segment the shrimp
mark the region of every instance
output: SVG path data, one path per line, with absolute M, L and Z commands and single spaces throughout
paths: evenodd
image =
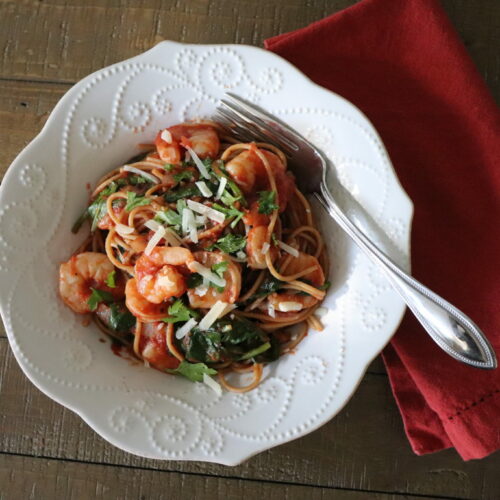
M 187 287 L 185 277 L 177 268 L 179 266 L 187 265 L 194 260 L 193 254 L 188 249 L 181 247 L 156 247 L 150 255 L 142 254 L 137 261 L 135 265 L 135 275 L 137 282 L 137 289 L 142 296 L 151 303 L 158 304 L 172 297 L 179 297 L 186 291 Z
M 83 314 L 91 312 L 88 301 L 92 293 L 92 288 L 111 293 L 115 299 L 120 300 L 123 296 L 123 284 L 119 278 L 114 289 L 106 285 L 106 279 L 115 269 L 105 254 L 94 252 L 84 252 L 73 256 L 66 262 L 60 265 L 59 278 L 59 292 L 62 299 L 71 309 L 77 313 Z
M 222 277 L 227 281 L 223 291 L 218 292 L 216 288 L 209 287 L 207 291 L 204 287 L 200 291 L 200 288 L 188 289 L 188 297 L 191 307 L 209 309 L 218 301 L 222 301 L 228 303 L 235 303 L 239 296 L 241 288 L 241 271 L 239 265 L 231 260 L 224 254 L 217 252 L 200 251 L 194 253 L 195 260 L 207 267 L 211 267 L 222 262 L 227 262 L 227 268 Z
M 132 278 L 127 281 L 125 289 L 125 303 L 130 312 L 141 321 L 146 322 L 158 321 L 168 316 L 167 312 L 168 310 L 168 303 L 155 304 L 147 301 L 139 291 L 137 287 L 137 282 L 135 278 Z
M 266 190 L 270 189 L 269 180 L 266 169 L 262 161 L 256 153 L 251 149 L 242 152 L 233 158 L 225 165 L 228 172 L 234 180 L 241 188 L 245 194 L 252 194 L 259 190 Z M 261 148 L 260 152 L 264 155 L 268 162 L 275 179 L 278 195 L 280 212 L 284 211 L 294 191 L 294 180 L 286 171 L 285 167 L 277 155 Z
M 248 266 L 254 269 L 264 269 L 267 267 L 266 260 L 266 255 L 263 251 L 263 246 L 266 242 L 269 243 L 267 236 L 268 226 L 258 226 L 250 229 L 247 236 L 246 250 L 248 258 Z M 272 261 L 277 257 L 278 252 L 275 246 L 270 246 L 268 250 Z
M 166 345 L 166 329 L 171 326 L 161 322 L 155 322 L 153 323 L 147 323 L 142 325 L 141 337 L 139 343 L 139 351 L 143 359 L 151 364 L 155 369 L 162 370 L 173 369 L 177 368 L 180 362 L 176 357 L 171 354 Z
M 156 147 L 161 160 L 173 164 L 179 164 L 182 160 L 180 146 L 190 146 L 197 155 L 202 159 L 209 157 L 213 159 L 217 157 L 220 146 L 219 138 L 216 131 L 212 126 L 204 124 L 182 124 L 170 127 L 159 132 L 155 140 Z
M 260 308 L 266 310 L 271 306 L 277 313 L 282 312 L 296 312 L 315 305 L 319 301 L 314 297 L 290 291 L 272 293 L 268 296 L 266 301 L 261 304 Z M 300 252 L 298 257 L 292 259 L 286 269 L 286 274 L 294 274 L 312 266 L 317 266 L 314 270 L 305 275 L 302 279 L 309 281 L 311 285 L 318 287 L 322 286 L 325 281 L 324 273 L 316 257 Z

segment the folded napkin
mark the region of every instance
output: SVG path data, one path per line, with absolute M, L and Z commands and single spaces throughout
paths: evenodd
M 367 115 L 382 137 L 401 182 L 415 205 L 412 235 L 412 268 L 414 276 L 471 316 L 487 335 L 500 357 L 500 113 L 486 86 L 438 2 L 434 0 L 364 0 L 347 9 L 298 31 L 277 36 L 266 41 L 266 47 L 287 59 L 317 83 L 347 98 Z M 397 333 L 383 354 L 392 387 L 403 418 L 407 435 L 415 453 L 424 454 L 453 446 L 464 459 L 480 458 L 500 448 L 500 370 L 484 371 L 466 366 L 450 358 L 437 347 L 413 317 L 407 313 Z

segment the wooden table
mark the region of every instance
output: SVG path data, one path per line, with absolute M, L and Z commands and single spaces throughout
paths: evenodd
M 133 456 L 115 448 L 96 435 L 81 419 L 40 393 L 20 371 L 10 350 L 4 330 L 0 330 L 0 499 L 66 499 L 115 498 L 138 499 L 166 498 L 170 499 L 259 497 L 301 499 L 477 498 L 500 499 L 500 453 L 476 462 L 464 463 L 453 450 L 418 458 L 410 450 L 382 363 L 378 360 L 372 364 L 352 400 L 333 421 L 308 436 L 263 453 L 234 468 L 204 463 L 147 460 Z M 106 0 L 0 0 L 0 170 L 2 174 L 20 150 L 37 134 L 54 105 L 72 84 L 91 72 L 144 51 L 163 38 L 185 42 L 261 44 L 266 37 L 298 28 L 352 4 L 355 0 Z M 500 97 L 500 2 L 496 0 L 442 0 L 445 8 L 498 101 Z

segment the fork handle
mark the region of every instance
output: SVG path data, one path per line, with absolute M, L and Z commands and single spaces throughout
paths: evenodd
M 451 304 L 406 273 L 365 235 L 346 215 L 331 195 L 326 185 L 322 182 L 321 189 L 321 194 L 315 193 L 317 198 L 329 214 L 366 254 L 373 261 L 381 268 L 395 289 L 401 296 L 432 339 L 447 353 L 458 360 L 478 368 L 493 369 L 497 367 L 497 362 L 495 353 L 484 335 L 471 319 Z

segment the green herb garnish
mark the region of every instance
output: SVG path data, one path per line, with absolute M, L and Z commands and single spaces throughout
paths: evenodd
M 161 320 L 168 323 L 186 322 L 192 317 L 198 317 L 198 313 L 185 305 L 182 300 L 178 299 L 169 307 L 168 312 L 169 316 Z
M 112 270 L 108 275 L 105 281 L 106 285 L 111 288 L 115 288 L 116 286 L 115 278 L 116 274 L 116 270 Z
M 194 175 L 193 171 L 189 170 L 184 170 L 180 172 L 175 174 L 174 175 L 173 177 L 175 181 L 179 183 L 185 180 L 189 181 L 192 180 L 192 179 Z
M 261 354 L 271 348 L 271 344 L 270 342 L 266 342 L 260 346 L 253 349 L 249 351 L 239 358 L 239 360 L 246 360 L 254 357 L 260 354 Z
M 202 382 L 204 374 L 209 375 L 216 375 L 217 371 L 209 367 L 203 363 L 191 363 L 184 360 L 180 364 L 176 369 L 167 369 L 166 371 L 169 373 L 181 375 L 194 382 Z
M 131 329 L 136 323 L 136 318 L 124 307 L 116 303 L 112 303 L 110 307 L 111 311 L 109 322 L 111 328 L 116 331 L 125 333 L 129 333 Z
M 230 233 L 222 238 L 220 238 L 214 246 L 224 252 L 229 254 L 238 252 L 244 248 L 246 244 L 246 240 L 245 236 Z
M 171 171 L 175 168 L 175 165 L 167 163 L 163 165 L 163 167 L 165 170 L 170 172 Z
M 258 211 L 259 213 L 268 215 L 279 208 L 275 202 L 276 198 L 276 191 L 259 191 Z
M 231 228 L 235 228 L 238 223 L 244 215 L 244 212 L 241 211 L 233 207 L 227 208 L 219 204 L 215 203 L 211 207 L 223 213 L 229 218 L 234 218 L 230 225 Z
M 106 291 L 96 289 L 91 287 L 92 292 L 91 296 L 88 298 L 87 303 L 91 311 L 95 311 L 99 303 L 104 302 L 113 302 L 114 298 L 112 294 Z
M 142 206 L 150 204 L 150 200 L 147 198 L 143 196 L 138 196 L 135 192 L 131 191 L 127 191 L 127 202 L 125 208 L 126 211 L 130 211 L 139 206 Z

